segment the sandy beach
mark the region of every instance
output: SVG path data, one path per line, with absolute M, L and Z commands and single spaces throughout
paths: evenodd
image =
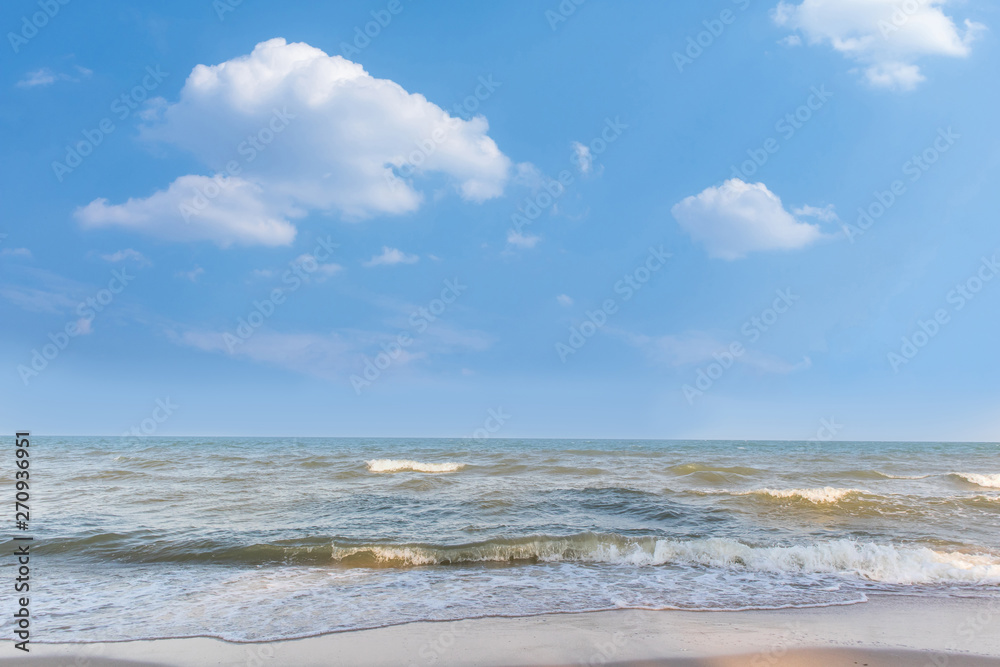
M 268 643 L 233 643 L 210 638 L 193 638 L 87 644 L 33 644 L 29 663 L 41 665 L 123 665 L 130 664 L 193 666 L 224 665 L 323 665 L 366 666 L 481 665 L 485 666 L 572 665 L 667 665 L 712 667 L 755 666 L 839 665 L 953 667 L 1000 665 L 1000 605 L 997 600 L 951 598 L 932 600 L 879 595 L 866 604 L 820 608 L 731 612 L 698 612 L 625 610 L 515 618 L 490 618 L 450 622 L 418 623 Z M 1 664 L 24 664 L 24 658 L 6 655 Z

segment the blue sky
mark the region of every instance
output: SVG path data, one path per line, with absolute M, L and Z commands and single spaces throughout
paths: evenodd
M 872 0 L 660 2 L 355 3 L 43 3 L 4 3 L 0 117 L 2 123 L 0 276 L 2 429 L 62 434 L 250 435 L 998 440 L 996 343 L 1000 297 L 997 181 L 1000 176 L 998 6 L 985 0 L 913 3 Z

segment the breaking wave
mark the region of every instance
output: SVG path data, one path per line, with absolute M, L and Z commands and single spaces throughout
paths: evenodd
M 959 478 L 969 483 L 983 487 L 990 488 L 1000 488 L 1000 474 L 959 473 L 951 473 L 951 476 Z
M 426 463 L 410 460 L 382 459 L 374 459 L 366 462 L 368 470 L 374 473 L 389 473 L 407 471 L 430 473 L 445 473 L 456 472 L 464 468 L 466 464 L 453 462 L 437 463 Z

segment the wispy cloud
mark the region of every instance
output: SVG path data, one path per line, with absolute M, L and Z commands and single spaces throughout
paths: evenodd
M 507 242 L 510 246 L 514 246 L 520 248 L 530 249 L 535 247 L 541 239 L 538 235 L 523 234 L 514 230 L 508 230 Z
M 112 263 L 118 263 L 126 261 L 130 261 L 135 263 L 140 266 L 151 266 L 153 263 L 140 252 L 130 248 L 127 248 L 110 254 L 101 255 L 102 260 Z
M 192 282 L 197 282 L 201 275 L 203 275 L 205 271 L 202 267 L 196 267 L 189 271 L 182 271 L 175 273 L 175 276 L 181 278 L 188 280 Z
M 685 367 L 715 361 L 716 355 L 728 351 L 732 342 L 724 342 L 705 332 L 693 331 L 678 335 L 647 336 L 647 335 L 618 332 L 628 343 L 641 350 L 654 362 L 672 367 Z M 798 362 L 789 362 L 776 356 L 752 349 L 746 349 L 744 353 L 735 357 L 735 361 L 767 374 L 785 374 L 805 370 L 811 367 L 811 359 L 804 357 Z
M 408 254 L 398 249 L 385 246 L 383 246 L 381 254 L 376 255 L 362 264 L 367 267 L 384 266 L 389 266 L 399 264 L 411 264 L 416 263 L 419 259 L 418 255 Z
M 75 76 L 65 73 L 57 73 L 50 69 L 45 67 L 32 71 L 28 72 L 18 81 L 16 85 L 23 88 L 42 87 L 51 85 L 59 81 L 66 81 L 77 82 L 92 75 L 92 71 L 86 68 L 79 66 L 74 66 L 77 76 Z
M 575 140 L 571 145 L 573 152 L 572 160 L 577 166 L 580 172 L 585 175 L 591 173 L 593 162 L 593 158 L 589 147 Z

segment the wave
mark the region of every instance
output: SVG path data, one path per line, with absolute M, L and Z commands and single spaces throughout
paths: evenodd
M 950 473 L 950 476 L 959 478 L 968 483 L 987 488 L 1000 488 L 1000 474 L 959 473 Z
M 374 459 L 366 462 L 368 470 L 374 473 L 387 473 L 407 471 L 430 473 L 445 473 L 456 472 L 464 468 L 466 464 L 453 462 L 437 463 L 426 463 L 410 460 L 382 459 Z
M 394 567 L 466 564 L 492 562 L 577 562 L 640 566 L 689 565 L 771 573 L 852 575 L 869 581 L 894 584 L 962 583 L 1000 584 L 1000 559 L 989 555 L 936 551 L 923 547 L 906 547 L 841 540 L 798 546 L 754 547 L 728 538 L 718 538 L 678 541 L 650 537 L 636 538 L 588 533 L 564 538 L 544 537 L 494 541 L 450 547 L 433 547 L 421 545 L 369 545 L 333 546 L 332 555 L 336 562 L 357 567 Z
M 866 491 L 850 488 L 839 488 L 826 486 L 821 488 L 789 489 L 775 489 L 765 488 L 736 493 L 736 495 L 761 495 L 781 499 L 801 499 L 817 504 L 836 503 L 852 495 L 866 494 Z
M 931 474 L 917 475 L 897 475 L 876 470 L 860 469 L 840 471 L 832 474 L 837 477 L 875 480 L 894 479 L 914 480 L 923 479 L 933 476 Z
M 577 563 L 640 567 L 672 566 L 705 567 L 751 572 L 794 575 L 836 575 L 889 584 L 925 584 L 954 583 L 1000 585 L 1000 556 L 935 550 L 925 547 L 867 543 L 844 539 L 789 546 L 753 546 L 727 537 L 677 540 L 651 536 L 631 537 L 608 533 L 583 533 L 561 537 L 543 535 L 454 545 L 370 543 L 318 537 L 307 540 L 248 545 L 228 544 L 206 539 L 172 540 L 144 532 L 128 534 L 104 533 L 75 538 L 50 540 L 38 546 L 41 554 L 63 554 L 135 563 L 175 562 L 256 565 L 287 565 L 352 568 L 401 568 L 505 563 L 511 565 L 528 565 L 540 563 Z
M 688 463 L 671 466 L 666 470 L 678 476 L 683 476 L 695 473 L 714 473 L 735 474 L 743 476 L 751 476 L 763 472 L 755 468 L 740 466 L 722 466 L 697 463 Z

